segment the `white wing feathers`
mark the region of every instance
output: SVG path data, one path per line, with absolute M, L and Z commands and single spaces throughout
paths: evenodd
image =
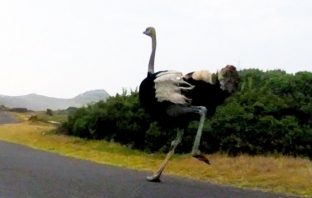
M 194 88 L 194 86 L 183 80 L 183 76 L 181 72 L 173 71 L 165 71 L 167 72 L 162 72 L 157 75 L 155 80 L 154 81 L 155 83 L 156 97 L 159 103 L 160 102 L 165 101 L 169 101 L 176 104 L 185 104 L 190 103 L 191 100 L 181 94 L 181 90 L 189 90 Z

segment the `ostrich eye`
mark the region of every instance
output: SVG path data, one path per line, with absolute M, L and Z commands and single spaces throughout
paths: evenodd
M 147 28 L 146 30 L 148 33 L 149 29 L 149 28 Z

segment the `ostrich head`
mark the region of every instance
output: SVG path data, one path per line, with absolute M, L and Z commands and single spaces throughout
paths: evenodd
M 237 90 L 239 81 L 239 75 L 236 69 L 237 68 L 232 65 L 228 65 L 219 71 L 218 72 L 218 81 L 219 79 L 221 89 L 230 93 L 234 93 Z
M 156 32 L 154 27 L 150 27 L 146 28 L 146 30 L 142 33 L 144 34 L 151 37 L 155 37 L 156 36 Z

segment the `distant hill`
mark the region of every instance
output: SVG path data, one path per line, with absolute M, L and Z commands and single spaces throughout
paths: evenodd
M 97 102 L 100 100 L 104 100 L 110 96 L 105 90 L 101 89 L 99 90 L 93 90 L 85 92 L 73 98 L 69 99 L 65 99 L 49 97 L 35 94 L 31 94 L 20 96 L 10 96 L 0 95 L 0 104 L 10 108 L 14 108 L 19 107 L 26 108 L 30 110 L 36 110 L 34 111 L 50 109 L 52 110 L 65 109 L 69 107 L 80 107 L 89 103 L 93 102 Z

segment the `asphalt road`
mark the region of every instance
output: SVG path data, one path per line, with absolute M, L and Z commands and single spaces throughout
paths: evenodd
M 89 161 L 67 157 L 56 154 L 33 149 L 25 146 L 0 141 L 0 198 L 85 198 L 185 198 L 283 198 L 290 197 L 255 191 L 217 185 L 164 175 L 161 183 L 151 183 L 145 180 L 146 176 L 151 173 L 146 172 L 136 171 L 123 168 L 94 163 Z M 10 118 L 2 119 L 1 117 L 9 115 L 0 111 L 0 121 L 5 120 L 10 120 Z
M 0 125 L 3 124 L 17 123 L 18 121 L 18 119 L 17 119 L 8 113 L 4 111 L 1 111 L 0 109 Z

